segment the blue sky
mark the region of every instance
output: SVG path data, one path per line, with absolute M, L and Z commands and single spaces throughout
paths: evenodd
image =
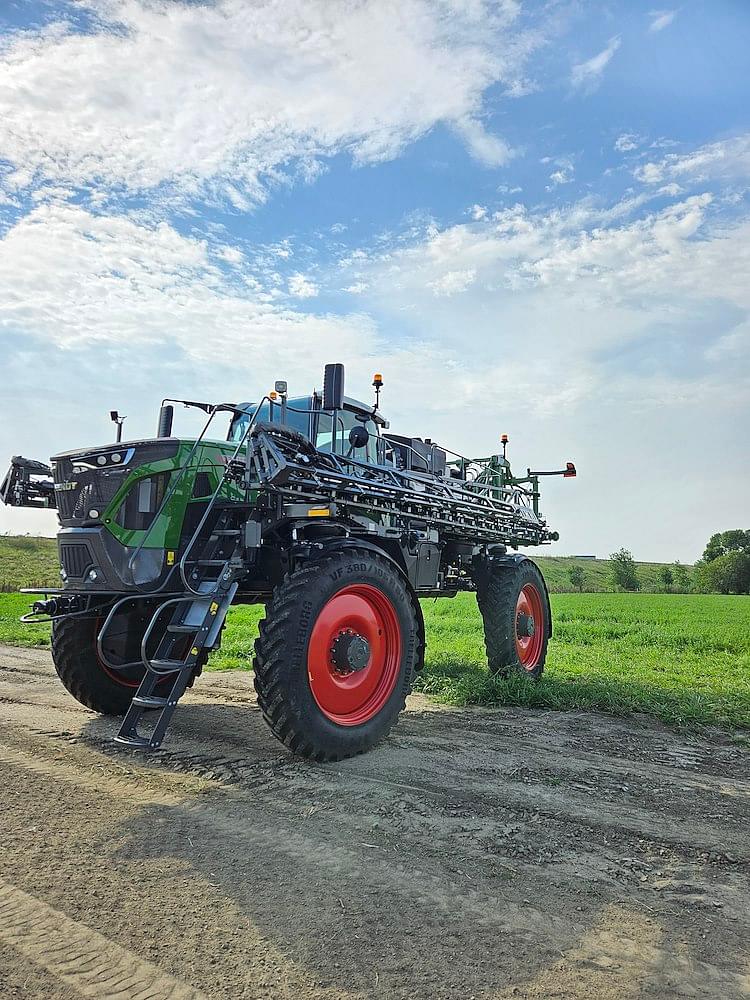
M 606 553 L 624 544 L 640 558 L 694 560 L 711 532 L 745 524 L 748 508 L 749 211 L 750 136 L 747 52 L 750 47 L 750 8 L 739 0 L 679 4 L 422 0 L 161 3 L 142 0 L 101 0 L 97 2 L 0 4 L 0 340 L 3 375 L 0 453 L 44 457 L 60 449 L 108 440 L 110 406 L 126 411 L 131 435 L 150 433 L 160 397 L 250 399 L 282 376 L 301 392 L 318 383 L 325 361 L 345 361 L 350 392 L 367 396 L 373 370 L 386 374 L 383 404 L 396 429 L 432 436 L 466 452 L 487 453 L 506 430 L 519 467 L 578 461 L 579 480 L 549 483 L 545 509 L 562 538 L 556 551 Z M 1 510 L 0 530 L 54 532 L 50 514 Z

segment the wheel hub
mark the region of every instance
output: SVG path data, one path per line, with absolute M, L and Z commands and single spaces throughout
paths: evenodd
M 366 638 L 350 629 L 346 629 L 339 633 L 334 640 L 330 652 L 331 663 L 336 671 L 343 674 L 347 674 L 363 670 L 367 667 L 371 654 L 371 648 Z
M 519 613 L 517 617 L 517 633 L 519 637 L 528 638 L 535 636 L 535 624 L 533 616 L 532 614 Z

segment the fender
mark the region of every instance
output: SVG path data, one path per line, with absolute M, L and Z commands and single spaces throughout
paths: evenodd
M 421 650 L 419 660 L 416 669 L 421 672 L 424 666 L 426 639 L 424 619 L 422 608 L 403 568 L 396 560 L 383 549 L 369 540 L 340 536 L 315 540 L 325 552 L 340 551 L 351 549 L 367 550 L 386 560 L 396 569 L 412 596 L 417 618 L 417 622 L 421 638 Z
M 495 554 L 491 553 L 489 558 L 493 566 L 504 567 L 502 566 L 512 567 L 524 562 L 528 562 L 535 566 L 539 571 L 544 587 L 544 595 L 547 609 L 548 631 L 548 637 L 552 637 L 553 631 L 551 606 L 548 588 L 543 573 L 536 563 L 526 555 L 518 552 Z

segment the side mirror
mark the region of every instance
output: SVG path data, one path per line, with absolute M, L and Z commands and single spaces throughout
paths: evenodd
M 370 435 L 366 427 L 360 424 L 352 427 L 349 433 L 349 442 L 353 450 L 366 447 L 368 443 Z

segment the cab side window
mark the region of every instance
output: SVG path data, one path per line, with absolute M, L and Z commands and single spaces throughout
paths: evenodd
M 340 410 L 337 415 L 336 454 L 346 455 L 350 449 L 349 438 L 350 429 L 362 422 L 356 419 L 356 414 L 349 410 Z M 322 452 L 330 452 L 332 443 L 332 415 L 328 413 L 319 413 L 316 440 L 316 447 Z M 370 435 L 367 448 L 357 449 L 352 456 L 361 461 L 376 463 L 376 450 L 377 436 L 376 427 L 373 421 L 369 420 L 364 424 Z

